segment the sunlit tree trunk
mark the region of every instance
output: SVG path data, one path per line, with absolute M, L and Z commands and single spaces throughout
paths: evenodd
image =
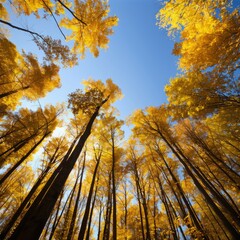
M 100 240 L 101 230 L 101 226 L 102 212 L 103 211 L 102 202 L 100 202 L 99 210 L 98 223 L 98 227 L 97 240 Z
M 192 207 L 190 202 L 188 198 L 186 196 L 180 184 L 179 185 L 179 180 L 178 180 L 173 172 L 169 166 L 163 154 L 159 148 L 159 146 L 156 150 L 157 153 L 161 159 L 164 163 L 173 181 L 175 186 L 177 187 L 178 193 L 180 193 L 181 198 L 178 197 L 176 192 L 170 183 L 168 176 L 162 168 L 161 169 L 161 170 L 168 182 L 170 187 L 178 202 L 181 210 L 183 214 L 183 219 L 185 220 L 187 216 L 187 214 L 185 208 L 182 203 L 182 199 L 193 221 L 194 225 L 197 229 L 205 238 L 206 239 L 208 239 L 207 235 L 206 235 L 204 230 L 198 218 L 196 213 Z M 186 224 L 190 229 L 192 226 L 188 221 Z M 193 237 L 195 237 L 194 235 L 193 233 Z

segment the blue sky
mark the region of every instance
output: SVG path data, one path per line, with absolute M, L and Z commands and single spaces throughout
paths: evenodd
M 167 36 L 167 32 L 156 25 L 156 14 L 161 6 L 161 2 L 157 0 L 109 0 L 111 10 L 110 15 L 115 15 L 119 17 L 119 22 L 118 26 L 114 28 L 115 33 L 110 38 L 109 49 L 100 51 L 100 56 L 96 59 L 88 53 L 84 60 L 79 60 L 79 65 L 74 68 L 61 70 L 61 77 L 62 87 L 48 94 L 46 98 L 40 100 L 41 104 L 62 102 L 67 100 L 67 95 L 78 88 L 82 88 L 81 82 L 89 78 L 105 80 L 110 77 L 121 89 L 124 95 L 123 99 L 115 104 L 120 113 L 120 117 L 123 119 L 132 113 L 135 109 L 142 108 L 149 106 L 157 106 L 166 101 L 166 97 L 164 91 L 164 87 L 168 82 L 170 78 L 176 76 L 177 64 L 177 58 L 171 54 L 174 42 L 171 38 Z M 21 17 L 17 19 L 11 18 L 12 23 L 23 27 L 28 26 L 29 29 L 46 35 L 49 34 L 55 38 L 62 38 L 62 37 L 52 19 L 44 20 L 36 20 L 32 17 L 29 18 Z M 27 51 L 37 52 L 36 46 L 32 43 L 31 38 L 28 34 L 11 29 L 11 39 L 18 47 L 20 51 L 21 47 Z M 36 105 L 36 103 L 26 103 L 30 107 Z

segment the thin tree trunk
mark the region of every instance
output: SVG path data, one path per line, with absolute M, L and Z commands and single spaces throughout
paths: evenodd
M 0 239 L 4 239 L 10 230 L 14 225 L 29 202 L 33 196 L 37 189 L 40 185 L 47 174 L 51 168 L 52 161 L 50 161 L 50 163 L 42 173 L 39 177 L 30 191 L 15 213 L 12 217 L 10 221 L 3 230 L 0 235 Z
M 211 191 L 212 190 L 207 183 L 203 177 L 198 172 L 192 164 L 185 156 L 181 151 L 179 147 L 177 147 L 174 143 L 174 148 L 162 133 L 158 130 L 158 132 L 164 141 L 183 165 L 184 166 L 186 171 L 193 181 L 196 186 L 203 195 L 216 214 L 223 223 L 226 228 L 234 239 L 239 239 L 240 235 L 233 225 L 232 225 L 222 212 L 214 202 L 210 196 L 208 194 L 204 188 L 200 183 L 189 167 L 191 167 L 195 173 L 201 180 L 205 186 L 206 187 L 207 187 L 220 203 L 222 203 L 222 199 L 219 199 L 219 195 L 216 194 L 215 191 Z M 223 207 L 228 211 L 230 210 L 225 206 L 224 202 Z M 237 217 L 236 214 L 235 216 L 231 216 L 233 217 Z M 184 162 L 183 158 L 184 159 L 186 160 Z
M 93 200 L 91 209 L 88 223 L 88 228 L 86 236 L 86 240 L 89 240 L 90 238 L 91 224 L 93 213 L 93 209 L 94 211 L 96 197 L 98 186 L 96 186 L 95 191 L 94 197 Z
M 116 191 L 115 174 L 115 161 L 116 163 L 115 154 L 115 147 L 114 138 L 114 134 L 112 131 L 111 135 L 112 147 L 112 187 L 113 205 L 113 240 L 117 240 L 117 216 L 116 195 Z
M 103 209 L 102 208 L 102 203 L 100 203 L 100 207 L 98 208 L 100 208 L 99 212 L 98 223 L 98 229 L 97 240 L 100 240 L 101 228 L 101 218 Z
M 95 179 L 96 179 L 98 167 L 100 162 L 101 154 L 100 152 L 100 154 L 96 160 L 97 162 L 95 167 L 89 192 L 85 209 L 85 211 L 81 225 L 81 226 L 78 237 L 79 240 L 83 240 L 84 238 L 87 226 L 91 204 L 92 196 L 94 189 Z
M 71 240 L 72 238 L 75 225 L 75 223 L 77 215 L 78 208 L 80 196 L 81 195 L 81 191 L 83 176 L 84 171 L 85 167 L 86 155 L 86 150 L 84 153 L 83 164 L 81 173 L 80 182 L 79 184 L 77 196 L 75 202 L 74 210 L 73 212 L 71 221 L 70 226 L 67 237 L 67 240 Z
M 68 205 L 66 212 L 64 216 L 64 224 L 63 229 L 61 234 L 60 239 L 65 239 L 65 235 L 68 235 L 70 224 L 69 225 L 69 220 L 72 216 L 71 215 L 71 208 L 73 200 L 74 195 L 78 181 L 80 174 L 80 168 L 78 168 L 78 170 L 76 178 L 74 185 L 72 189 L 72 193 L 71 193 Z
M 171 211 L 170 210 L 169 206 L 167 202 L 166 194 L 163 188 L 162 183 L 159 176 L 158 177 L 158 182 L 161 192 L 161 196 L 159 196 L 161 199 L 164 205 L 168 219 L 172 234 L 173 234 L 173 239 L 176 240 L 178 239 L 175 226 L 174 223 Z
M 36 143 L 34 145 L 18 162 L 2 177 L 0 181 L 0 185 L 3 184 L 6 179 L 21 165 L 31 154 L 43 141 L 50 133 L 51 135 L 51 132 L 48 132 L 44 134 L 40 140 Z
M 150 228 L 148 218 L 148 210 L 146 201 L 145 192 L 141 187 L 140 185 L 140 181 L 137 167 L 136 163 L 134 161 L 134 166 L 135 178 L 136 186 L 139 190 L 139 193 L 142 200 L 142 202 L 144 213 L 145 218 L 146 232 L 146 240 L 151 240 L 150 232 Z
M 58 214 L 60 210 L 61 204 L 62 199 L 64 195 L 64 191 L 63 189 L 60 195 L 59 200 L 57 204 L 55 216 L 52 226 L 51 232 L 49 238 L 49 240 L 51 240 L 53 236 L 57 225 L 58 219 Z
M 138 186 L 136 184 L 137 193 L 137 197 L 139 208 L 140 217 L 141 227 L 142 239 L 145 240 L 145 234 L 143 221 L 143 217 L 141 203 L 140 199 L 141 201 L 141 197 L 140 195 Z
M 112 209 L 112 202 L 111 185 L 111 174 L 109 174 L 108 192 L 107 208 L 106 209 L 105 223 L 103 235 L 103 240 L 109 240 L 110 232 L 111 213 Z
M 183 190 L 178 180 L 172 171 L 167 162 L 159 147 L 158 147 L 156 151 L 159 156 L 160 156 L 168 170 L 169 173 L 174 182 L 174 183 L 178 190 L 183 201 L 187 208 L 195 226 L 199 232 L 201 232 L 205 239 L 209 239 L 208 238 L 200 222 L 196 213 L 192 207 Z M 184 207 L 182 205 L 178 199 L 177 195 L 173 188 L 171 184 L 169 184 L 172 189 L 173 192 L 178 201 L 183 214 L 184 215 L 183 218 L 184 219 L 186 218 L 187 214 Z M 168 177 L 164 170 L 162 169 L 161 169 L 167 180 L 168 181 L 169 181 Z M 187 224 L 188 228 L 191 228 L 193 226 L 188 222 Z M 195 237 L 194 235 L 193 237 Z

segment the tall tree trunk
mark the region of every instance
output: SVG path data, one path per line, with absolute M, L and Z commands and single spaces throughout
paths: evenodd
M 64 196 L 64 188 L 61 193 L 57 204 L 55 216 L 52 226 L 49 238 L 47 239 L 50 240 L 53 238 L 55 230 L 61 217 L 62 212 L 63 213 L 68 200 L 66 202 L 64 206 L 60 215 L 59 217 L 58 215 L 60 211 L 61 205 L 62 200 Z
M 171 211 L 170 210 L 169 203 L 168 205 L 166 194 L 163 188 L 162 183 L 159 176 L 158 177 L 158 183 L 161 193 L 161 195 L 159 196 L 164 205 L 166 212 L 168 220 L 171 230 L 173 237 L 174 240 L 177 240 L 178 239 L 175 226 Z
M 85 150 L 83 160 L 83 164 L 81 174 L 78 190 L 77 196 L 75 202 L 74 208 L 71 221 L 67 237 L 67 240 L 71 240 L 73 235 L 75 224 L 76 219 L 77 217 L 77 213 L 79 204 L 80 194 L 81 196 L 81 191 L 83 176 L 84 171 L 85 167 L 86 156 L 86 152 Z
M 67 160 L 62 162 L 59 168 L 55 169 L 58 173 L 51 186 L 47 189 L 43 188 L 45 195 L 40 204 L 33 203 L 32 205 L 10 238 L 10 240 L 30 240 L 39 238 L 47 220 L 56 202 L 59 195 L 60 195 L 61 191 L 81 152 L 88 137 L 89 137 L 93 123 L 98 114 L 100 108 L 107 100 L 106 98 L 99 107 L 98 106 L 89 121 L 84 132 L 80 138 L 75 148 Z M 29 234 L 26 237 L 26 232 Z
M 128 236 L 127 238 L 128 232 L 128 213 L 127 198 L 127 184 L 125 179 L 124 184 L 124 211 L 125 209 L 124 214 L 124 226 L 125 226 L 124 228 L 125 240 L 127 240 Z
M 211 192 L 216 198 L 223 207 L 229 212 L 228 206 L 227 208 L 224 201 L 220 198 L 218 194 L 216 194 L 206 181 L 189 160 L 185 156 L 177 145 L 175 144 L 172 145 L 166 137 L 159 130 L 157 131 L 161 137 L 174 154 L 184 166 L 186 171 L 193 181 L 196 186 L 203 195 L 216 214 L 223 223 L 226 228 L 234 239 L 239 239 L 240 235 L 239 233 L 222 212 L 215 203 L 206 191 L 204 187 L 202 185 L 198 180 L 192 171 L 193 170 L 203 183 Z M 234 215 L 236 216 L 231 216 L 236 218 L 238 216 Z M 232 214 L 232 211 L 230 211 L 230 214 Z
M 95 205 L 96 197 L 98 186 L 96 186 L 94 196 L 93 198 L 92 205 L 91 209 L 88 223 L 88 227 L 86 236 L 86 240 L 89 240 L 90 238 L 91 225 L 93 213 Z
M 0 239 L 4 239 L 10 230 L 14 225 L 16 221 L 20 216 L 23 211 L 29 202 L 40 185 L 45 177 L 48 173 L 51 168 L 52 162 L 55 160 L 52 158 L 46 168 L 39 177 L 30 191 L 26 197 L 12 217 L 11 219 L 3 230 L 0 235 Z
M 145 240 L 145 233 L 144 228 L 143 217 L 142 210 L 141 201 L 141 197 L 139 189 L 136 183 L 137 194 L 137 197 L 139 209 L 140 218 L 141 226 L 142 239 Z M 136 182 L 136 180 L 134 181 Z
M 111 174 L 109 174 L 108 192 L 108 197 L 106 211 L 105 222 L 103 236 L 103 240 L 109 240 L 110 232 L 111 215 L 112 209 L 112 201 L 111 184 Z
M 93 194 L 95 181 L 97 174 L 98 167 L 100 162 L 101 154 L 100 152 L 100 154 L 96 160 L 97 162 L 94 171 L 91 184 L 90 187 L 89 192 L 85 209 L 85 211 L 82 222 L 78 237 L 79 240 L 83 240 L 84 238 L 87 225 L 90 209 L 91 205 L 92 195 Z
M 159 156 L 163 161 L 171 177 L 174 182 L 174 184 L 177 188 L 178 192 L 180 193 L 181 199 L 179 199 L 175 191 L 170 183 L 169 184 L 175 196 L 178 201 L 183 214 L 183 219 L 186 219 L 187 215 L 187 214 L 181 200 L 182 199 L 185 205 L 186 206 L 191 218 L 192 218 L 193 222 L 194 225 L 199 232 L 201 232 L 202 236 L 204 236 L 205 239 L 209 239 L 208 238 L 203 227 L 200 222 L 196 213 L 192 207 L 190 202 L 186 196 L 178 180 L 172 171 L 167 162 L 159 147 L 156 150 L 156 151 Z M 164 170 L 161 167 L 161 170 L 168 182 L 170 182 L 168 177 Z M 192 223 L 191 225 L 189 221 L 185 224 L 190 228 L 192 227 Z M 194 234 L 194 232 L 192 237 L 195 238 Z
M 136 186 L 139 191 L 140 199 L 141 197 L 144 213 L 145 218 L 146 234 L 146 240 L 151 240 L 150 229 L 150 227 L 148 217 L 148 210 L 145 194 L 145 192 L 140 185 L 140 182 L 139 175 L 136 162 L 134 162 L 134 170 Z
M 80 168 L 78 168 L 76 179 L 74 185 L 72 189 L 72 193 L 71 193 L 67 209 L 65 214 L 64 215 L 64 222 L 62 231 L 61 236 L 61 237 L 59 238 L 64 239 L 67 237 L 69 230 L 70 224 L 71 222 L 69 223 L 71 216 L 72 218 L 71 210 L 74 194 L 76 189 L 80 174 Z
M 102 202 L 100 202 L 99 210 L 98 225 L 98 229 L 97 240 L 100 240 L 101 230 L 101 218 L 103 209 L 102 206 Z
M 116 161 L 115 156 L 115 146 L 114 137 L 114 133 L 113 131 L 111 135 L 112 147 L 112 187 L 113 205 L 113 240 L 117 240 L 117 210 L 116 195 L 116 191 L 115 174 L 115 165 Z

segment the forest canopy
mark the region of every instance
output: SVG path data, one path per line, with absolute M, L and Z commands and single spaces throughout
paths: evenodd
M 48 99 L 48 94 L 62 87 L 63 68 L 72 72 L 80 61 L 84 62 L 92 56 L 97 58 L 103 53 L 102 49 L 110 49 L 110 37 L 118 27 L 119 18 L 110 11 L 111 1 L 99 0 L 0 0 L 0 204 L 0 239 L 20 240 L 47 239 L 114 240 L 213 239 L 240 239 L 240 170 L 240 128 L 239 124 L 240 108 L 240 21 L 239 6 L 235 1 L 221 0 L 206 1 L 202 0 L 170 0 L 158 3 L 156 10 L 156 25 L 175 42 L 171 53 L 177 57 L 177 74 L 169 79 L 164 88 L 168 101 L 136 110 L 124 121 L 115 104 L 124 94 L 111 77 L 102 80 L 90 77 L 72 92 L 63 89 L 68 97 L 66 101 L 62 101 L 59 95 L 59 104 L 41 104 L 41 99 Z M 19 18 L 32 19 L 40 24 L 42 20 L 54 23 L 55 32 L 59 34 L 46 35 L 18 22 Z M 30 52 L 27 47 L 22 49 L 17 39 L 10 35 L 14 32 L 20 32 L 28 36 L 37 51 Z M 142 85 L 154 84 L 149 78 Z M 127 136 L 123 135 L 126 128 L 132 132 Z M 29 103 L 34 103 L 38 106 L 33 109 Z

